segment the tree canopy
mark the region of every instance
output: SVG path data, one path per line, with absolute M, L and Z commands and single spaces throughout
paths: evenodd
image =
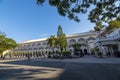
M 120 28 L 120 21 L 118 17 L 116 20 L 113 20 L 109 22 L 109 27 L 107 28 L 112 29 Z
M 50 46 L 51 47 L 54 49 L 54 47 L 56 47 L 60 49 L 62 53 L 66 48 L 67 46 L 67 42 L 66 35 L 63 33 L 62 28 L 59 24 L 58 28 L 57 35 L 56 37 L 51 35 L 50 38 L 47 39 L 48 43 Z
M 48 43 L 49 46 L 53 48 L 55 47 L 57 38 L 56 37 L 51 35 L 50 38 L 47 39 Z
M 57 37 L 57 45 L 61 50 L 62 53 L 66 48 L 67 46 L 67 41 L 65 33 L 63 33 L 62 28 L 59 24 L 58 28 Z
M 59 48 L 60 46 L 60 48 L 62 52 L 65 48 L 66 50 L 67 44 L 67 40 L 65 34 L 61 34 L 63 35 L 57 36 L 57 43 Z
M 72 44 L 72 47 L 76 49 L 79 49 L 81 46 L 81 44 L 77 43 L 76 44 Z
M 57 36 L 59 36 L 63 34 L 62 28 L 59 24 L 58 29 Z
M 13 48 L 17 46 L 17 45 L 16 41 L 11 38 L 7 38 L 5 33 L 1 33 L 0 31 L 0 55 L 2 55 L 3 51 L 12 49 Z
M 49 1 L 49 5 L 53 6 L 54 8 L 55 6 L 58 12 L 61 16 L 67 16 L 69 19 L 74 20 L 78 22 L 80 21 L 79 16 L 78 18 L 79 14 L 79 13 L 83 13 L 84 14 L 88 11 L 90 10 L 88 17 L 88 20 L 92 21 L 91 22 L 96 24 L 95 29 L 99 30 L 100 29 L 104 27 L 107 26 L 103 24 L 107 23 L 108 24 L 107 27 L 108 26 L 110 21 L 115 20 L 119 15 L 120 17 L 120 3 L 119 5 L 115 4 L 120 0 L 49 0 L 48 3 Z M 44 0 L 37 0 L 37 4 L 40 5 L 44 5 L 42 4 L 46 1 Z M 89 8 L 92 7 L 92 9 Z

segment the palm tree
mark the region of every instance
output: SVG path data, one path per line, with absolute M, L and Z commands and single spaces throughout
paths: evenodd
M 48 43 L 48 44 L 52 49 L 53 50 L 54 50 L 54 46 L 55 48 L 57 38 L 53 35 L 51 35 L 50 38 L 47 39 Z

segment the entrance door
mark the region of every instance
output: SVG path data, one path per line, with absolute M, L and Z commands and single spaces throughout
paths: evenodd
M 87 49 L 84 49 L 84 54 L 87 55 Z
M 113 56 L 117 56 L 118 50 L 118 46 L 116 45 L 114 45 L 112 46 L 113 50 Z

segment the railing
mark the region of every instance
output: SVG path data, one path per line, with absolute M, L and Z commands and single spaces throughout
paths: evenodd
M 102 38 L 97 38 L 94 42 L 94 44 L 98 42 L 103 41 L 115 40 L 120 39 L 120 29 L 118 29 L 116 30 L 111 33 L 106 37 Z

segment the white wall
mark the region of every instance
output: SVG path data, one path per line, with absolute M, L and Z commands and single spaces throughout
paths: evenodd
M 69 45 L 72 45 L 70 44 L 70 41 L 72 39 L 76 40 L 76 43 L 78 43 L 78 41 L 81 38 L 85 39 L 85 42 L 84 41 L 81 41 L 80 43 L 83 43 L 86 44 L 86 46 L 81 46 L 82 51 L 84 51 L 84 49 L 87 49 L 89 53 L 89 50 L 88 47 L 90 48 L 92 47 L 93 48 L 93 43 L 88 43 L 87 40 L 89 37 L 96 37 L 96 35 L 95 34 L 94 35 L 93 34 L 92 35 L 91 34 L 89 35 L 88 33 L 86 36 L 82 36 L 81 35 L 76 37 L 76 36 L 74 37 L 75 36 L 67 38 L 67 42 L 68 42 L 68 47 L 67 47 L 67 50 L 70 50 L 71 49 L 73 50 L 73 48 L 69 48 Z M 39 51 L 40 49 L 38 48 L 43 47 L 45 52 L 47 50 L 45 49 L 46 47 L 50 47 L 47 44 L 43 45 L 44 42 L 47 43 L 47 41 L 46 40 L 38 41 L 37 42 L 31 42 L 31 43 L 29 42 L 29 43 L 23 43 L 23 44 L 21 44 L 22 45 L 21 47 L 23 48 L 26 48 L 27 49 L 27 48 L 32 48 L 32 51 L 36 51 L 36 50 L 33 50 L 34 48 L 37 48 L 37 51 Z M 41 45 L 38 45 L 39 42 Z M 31 45 L 28 47 L 29 44 Z M 33 46 L 33 44 L 35 45 Z M 88 46 L 89 45 L 89 46 Z

